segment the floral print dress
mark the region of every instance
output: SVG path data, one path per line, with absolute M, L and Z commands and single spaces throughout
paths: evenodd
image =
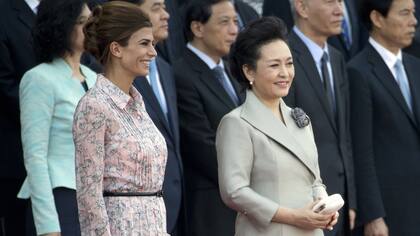
M 82 235 L 91 236 L 117 236 L 121 235 L 152 236 L 166 236 L 166 212 L 163 198 L 155 196 L 115 197 L 104 197 L 102 192 L 156 192 L 162 189 L 167 156 L 165 140 L 159 132 L 146 112 L 143 100 L 140 94 L 134 87 L 130 87 L 130 95 L 126 94 L 102 75 L 99 75 L 95 85 L 81 100 L 75 112 L 73 128 L 73 133 L 76 150 L 76 181 L 80 223 Z

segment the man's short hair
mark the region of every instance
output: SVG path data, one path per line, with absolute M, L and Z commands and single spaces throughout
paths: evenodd
M 228 0 L 192 0 L 187 6 L 186 10 L 185 19 L 185 26 L 184 31 L 188 41 L 192 41 L 194 37 L 194 35 L 191 29 L 191 24 L 194 20 L 195 21 L 205 24 L 210 18 L 212 14 L 212 12 L 211 7 L 216 4 L 221 2 L 230 1 Z
M 393 0 L 362 0 L 360 4 L 359 9 L 361 13 L 362 20 L 365 25 L 370 32 L 373 28 L 373 24 L 370 18 L 370 15 L 373 10 L 375 10 L 385 17 L 387 17 L 389 11 L 391 7 Z

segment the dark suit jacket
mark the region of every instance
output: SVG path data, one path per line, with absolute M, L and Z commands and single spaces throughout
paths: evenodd
M 20 134 L 19 101 L 19 85 L 22 75 L 28 70 L 36 65 L 36 60 L 33 45 L 31 30 L 35 21 L 35 15 L 24 0 L 3 0 L 0 5 L 0 114 L 0 149 L 1 153 L 0 158 L 0 178 L 12 178 L 23 179 L 25 175 L 22 153 Z
M 186 42 L 186 38 L 184 34 L 184 20 L 183 18 L 185 10 L 185 3 L 181 0 L 165 0 L 166 10 L 169 14 L 170 18 L 168 22 L 169 27 L 168 30 L 169 34 L 167 39 L 157 44 L 156 47 L 158 54 L 170 64 L 171 64 L 177 59 L 182 56 L 183 50 L 185 46 Z
M 179 216 L 183 216 L 185 212 L 182 208 L 183 186 L 183 170 L 179 142 L 179 127 L 176 92 L 175 87 L 175 82 L 173 77 L 172 68 L 163 59 L 158 56 L 156 59 L 159 77 L 166 100 L 168 109 L 168 122 L 166 119 L 158 101 L 149 83 L 145 77 L 139 77 L 134 80 L 134 85 L 142 95 L 147 111 L 149 115 L 165 139 L 167 145 L 168 155 L 163 187 L 164 193 L 164 199 L 166 207 L 167 217 L 167 224 L 168 234 L 174 231 Z
M 312 122 L 314 135 L 318 150 L 319 160 L 322 179 L 327 188 L 328 194 L 339 193 L 342 195 L 349 207 L 355 208 L 355 193 L 353 171 L 353 164 L 350 139 L 349 124 L 349 101 L 348 84 L 344 60 L 340 53 L 332 47 L 329 47 L 330 59 L 334 81 L 335 96 L 337 107 L 337 119 L 329 110 L 328 104 L 319 74 L 312 56 L 309 50 L 300 38 L 292 31 L 289 38 L 290 48 L 291 48 L 295 67 L 295 77 L 288 95 L 284 101 L 291 107 L 300 107 L 308 114 Z
M 187 190 L 187 205 L 189 224 L 191 227 L 191 235 L 206 236 L 212 236 L 216 235 L 221 236 L 232 236 L 234 233 L 234 224 L 236 213 L 225 206 L 221 200 L 218 188 L 218 171 L 215 144 L 215 137 L 217 128 L 222 117 L 236 107 L 230 98 L 207 65 L 189 49 L 186 49 L 183 56 L 180 60 L 174 63 L 174 71 L 178 95 L 178 103 L 180 123 L 181 139 L 181 149 L 184 162 Z M 239 85 L 236 80 L 231 80 L 232 84 L 243 101 L 244 92 L 240 92 Z
M 350 80 L 351 102 L 351 127 L 353 140 L 356 182 L 358 191 L 358 211 L 357 218 L 360 225 L 380 217 L 384 217 L 390 231 L 390 235 L 420 235 L 420 219 L 418 215 L 420 211 L 420 188 L 418 188 L 418 182 L 420 178 L 420 82 L 418 78 L 420 71 L 420 61 L 412 56 L 403 53 L 403 62 L 410 85 L 413 104 L 413 114 L 409 109 L 391 72 L 375 49 L 370 44 L 347 65 Z
M 255 9 L 246 3 L 240 0 L 235 0 L 234 3 L 235 8 L 237 12 L 243 21 L 244 23 L 244 25 L 246 25 L 259 18 L 260 17 L 258 13 L 257 13 Z
M 345 0 L 346 7 L 349 14 L 350 22 L 352 33 L 352 45 L 349 51 L 345 46 L 344 41 L 342 35 L 333 36 L 328 39 L 328 43 L 333 46 L 340 51 L 346 60 L 347 61 L 361 50 L 363 46 L 367 40 L 367 35 L 365 28 L 361 27 L 361 21 L 359 20 L 358 11 L 357 5 L 355 0 Z M 276 16 L 283 19 L 288 27 L 289 31 L 290 31 L 294 24 L 293 13 L 292 15 L 290 1 L 288 0 L 264 0 L 263 9 L 263 16 Z

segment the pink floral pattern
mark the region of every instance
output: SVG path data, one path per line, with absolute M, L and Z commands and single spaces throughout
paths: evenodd
M 74 139 L 76 150 L 76 175 L 77 197 L 82 235 L 95 236 L 139 235 L 144 236 L 166 236 L 166 214 L 164 202 L 162 197 L 149 196 L 135 197 L 103 197 L 103 191 L 116 192 L 155 192 L 162 189 L 167 153 L 165 141 L 146 112 L 142 98 L 138 91 L 134 87 L 130 88 L 130 96 L 125 93 L 103 76 L 99 75 L 96 83 L 80 101 L 75 113 L 73 128 Z

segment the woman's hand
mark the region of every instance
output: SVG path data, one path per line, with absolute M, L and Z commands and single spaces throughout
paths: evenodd
M 318 229 L 316 228 L 322 229 L 324 229 L 329 228 L 331 231 L 333 224 L 334 226 L 337 222 L 338 217 L 338 213 L 331 214 L 327 215 L 316 213 L 312 210 L 318 201 L 315 201 L 300 209 L 295 209 L 294 214 L 294 222 L 292 222 L 292 224 L 300 228 L 311 230 Z

